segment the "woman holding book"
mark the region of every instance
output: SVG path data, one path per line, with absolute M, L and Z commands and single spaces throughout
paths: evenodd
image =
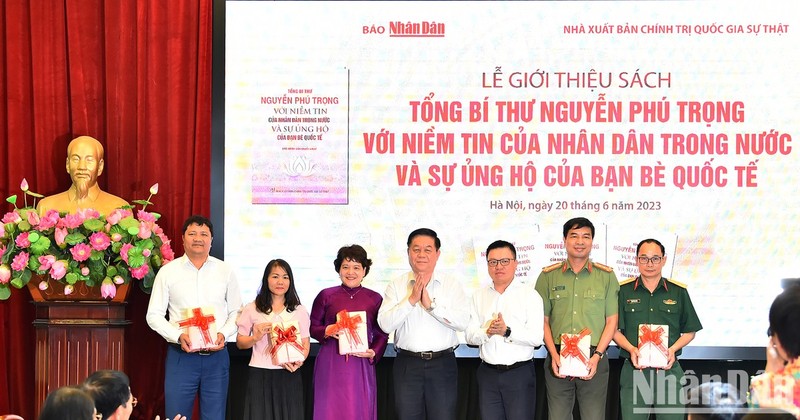
M 361 285 L 372 263 L 363 247 L 356 244 L 339 248 L 334 264 L 342 284 L 320 291 L 313 304 L 311 314 L 311 336 L 320 342 L 320 350 L 315 362 L 314 377 L 314 420 L 336 419 L 363 420 L 377 420 L 377 391 L 375 366 L 385 351 L 389 336 L 379 328 L 377 321 L 377 314 L 382 302 L 382 295 Z
M 275 420 L 283 419 L 292 420 L 304 418 L 304 406 L 302 378 L 299 369 L 308 355 L 310 346 L 309 331 L 309 314 L 298 297 L 291 268 L 287 262 L 281 259 L 269 261 L 265 269 L 260 289 L 255 300 L 244 307 L 237 321 L 238 328 L 237 345 L 240 349 L 253 348 L 252 353 L 245 400 L 244 419 Z

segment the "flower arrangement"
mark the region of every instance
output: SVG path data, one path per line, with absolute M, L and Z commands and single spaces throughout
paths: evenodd
M 24 178 L 20 186 L 25 195 L 25 207 L 18 209 L 16 195 L 6 198 L 8 202 L 14 205 L 14 210 L 5 214 L 0 222 L 2 236 L 0 240 L 0 300 L 9 299 L 12 290 L 10 286 L 18 289 L 26 286 L 36 273 L 40 275 L 39 290 L 48 290 L 51 281 L 64 282 L 64 294 L 71 294 L 81 281 L 88 287 L 100 285 L 102 297 L 112 300 L 116 294 L 116 286 L 137 279 L 142 290 L 149 293 L 158 269 L 174 258 L 170 241 L 156 222 L 160 218 L 160 214 L 145 211 L 150 199 L 158 192 L 158 183 L 152 186 L 147 200 L 132 201 L 143 206 L 135 214 L 132 206 L 121 207 L 104 216 L 91 209 L 81 210 L 72 214 L 61 214 L 55 210 L 50 210 L 40 216 L 35 209 L 35 199 L 44 196 L 30 191 L 27 182 Z M 34 197 L 34 205 L 27 207 L 27 196 Z

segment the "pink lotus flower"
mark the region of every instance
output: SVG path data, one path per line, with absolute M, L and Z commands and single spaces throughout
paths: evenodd
M 155 183 L 155 184 L 151 186 L 149 190 L 150 194 L 155 195 L 158 193 L 159 188 L 159 184 L 157 183 Z
M 65 244 L 65 239 L 68 234 L 68 232 L 66 228 L 62 228 L 60 227 L 55 229 L 54 234 L 54 238 L 56 242 L 56 244 L 60 246 Z
M 141 266 L 136 268 L 131 268 L 130 270 L 132 277 L 142 280 L 148 273 L 149 271 L 149 265 L 145 264 Z
M 96 232 L 89 237 L 89 242 L 93 250 L 98 251 L 103 251 L 109 247 L 111 243 L 110 237 L 106 234 L 102 232 Z
M 28 248 L 31 244 L 30 240 L 29 239 L 29 233 L 27 232 L 23 232 L 15 238 L 15 244 L 20 248 Z
M 143 249 L 142 251 L 142 255 L 145 257 L 150 257 L 152 253 L 150 249 Z
M 73 286 L 68 284 L 69 285 L 65 285 L 64 289 L 64 293 L 65 295 L 69 295 L 73 293 L 74 292 L 74 288 Z
M 51 228 L 57 225 L 60 219 L 58 211 L 52 209 L 47 211 L 44 215 L 40 217 L 39 225 L 37 226 L 37 230 L 43 231 Z
M 71 254 L 76 261 L 82 262 L 87 260 L 91 255 L 91 248 L 86 244 L 82 243 L 78 243 L 70 249 Z
M 115 284 L 120 285 L 124 283 L 126 281 L 121 276 L 117 275 L 118 276 L 114 276 L 113 281 Z
M 111 235 L 111 240 L 114 242 L 118 242 L 122 240 L 122 235 L 118 233 L 115 233 Z
M 33 211 L 29 211 L 27 214 L 28 223 L 32 226 L 38 226 L 40 223 L 40 218 L 37 212 Z
M 28 263 L 29 259 L 29 254 L 23 251 L 16 255 L 13 259 L 11 266 L 12 269 L 16 271 L 20 271 L 24 270 Z
M 151 237 L 152 233 L 149 224 L 143 221 L 141 221 L 139 227 L 139 231 L 137 236 L 142 239 L 146 239 Z
M 10 267 L 6 264 L 2 264 L 1 266 L 0 264 L 0 284 L 8 284 L 9 281 L 11 277 L 11 271 Z
M 20 189 L 24 192 L 27 192 L 29 189 L 29 185 L 26 179 L 27 178 L 23 178 L 20 185 Z
M 67 262 L 63 260 L 56 260 L 52 265 L 49 272 L 50 276 L 55 280 L 59 280 L 63 278 L 66 274 L 67 270 Z
M 115 296 L 117 291 L 116 287 L 107 276 L 102 282 L 101 287 L 101 297 L 108 299 L 113 299 Z
M 39 270 L 44 271 L 49 270 L 55 262 L 56 260 L 55 256 L 51 255 L 43 255 L 38 258 L 38 259 L 40 266 Z
M 137 213 L 137 219 L 138 219 L 143 222 L 154 223 L 156 222 L 155 216 L 151 213 L 147 212 L 143 210 L 138 210 Z
M 2 221 L 4 224 L 13 223 L 17 223 L 21 221 L 22 221 L 22 219 L 20 215 L 16 211 L 12 211 L 7 213 L 3 216 Z
M 84 267 L 81 268 L 81 275 L 86 276 L 88 276 L 90 274 L 90 270 L 89 268 L 84 266 Z
M 47 290 L 49 287 L 49 283 L 46 281 L 41 281 L 38 286 L 38 288 L 42 291 Z
M 127 243 L 121 247 L 120 251 L 120 255 L 123 260 L 126 264 L 129 264 L 128 260 L 129 256 L 128 255 L 128 251 L 133 248 L 133 244 Z
M 161 245 L 160 249 L 163 259 L 164 263 L 174 260 L 175 256 L 173 251 L 171 248 L 169 239 Z
M 100 218 L 100 212 L 94 209 L 88 208 L 86 209 L 78 209 L 76 213 L 77 214 L 84 220 Z
M 123 210 L 119 209 L 115 209 L 106 217 L 106 221 L 112 226 L 117 224 L 123 217 Z
M 63 227 L 70 229 L 74 229 L 78 227 L 83 223 L 84 219 L 80 213 L 72 213 L 64 216 L 61 220 L 63 223 Z

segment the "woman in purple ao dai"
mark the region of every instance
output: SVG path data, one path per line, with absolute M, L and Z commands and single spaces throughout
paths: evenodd
M 310 335 L 321 344 L 314 368 L 314 420 L 336 419 L 361 420 L 377 420 L 377 391 L 375 366 L 384 353 L 389 336 L 379 328 L 377 321 L 377 314 L 382 302 L 382 295 L 362 286 L 361 282 L 368 273 L 372 263 L 364 249 L 357 244 L 339 248 L 334 265 L 341 281 L 340 285 L 322 290 L 312 305 Z M 342 311 L 366 311 L 366 319 L 368 350 L 346 355 L 339 354 L 338 331 L 336 314 Z

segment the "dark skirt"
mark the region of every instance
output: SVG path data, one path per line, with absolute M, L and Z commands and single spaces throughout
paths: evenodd
M 245 401 L 244 420 L 302 420 L 304 416 L 304 403 L 302 377 L 299 370 L 293 373 L 283 369 L 269 369 L 250 367 L 248 373 L 248 381 Z

